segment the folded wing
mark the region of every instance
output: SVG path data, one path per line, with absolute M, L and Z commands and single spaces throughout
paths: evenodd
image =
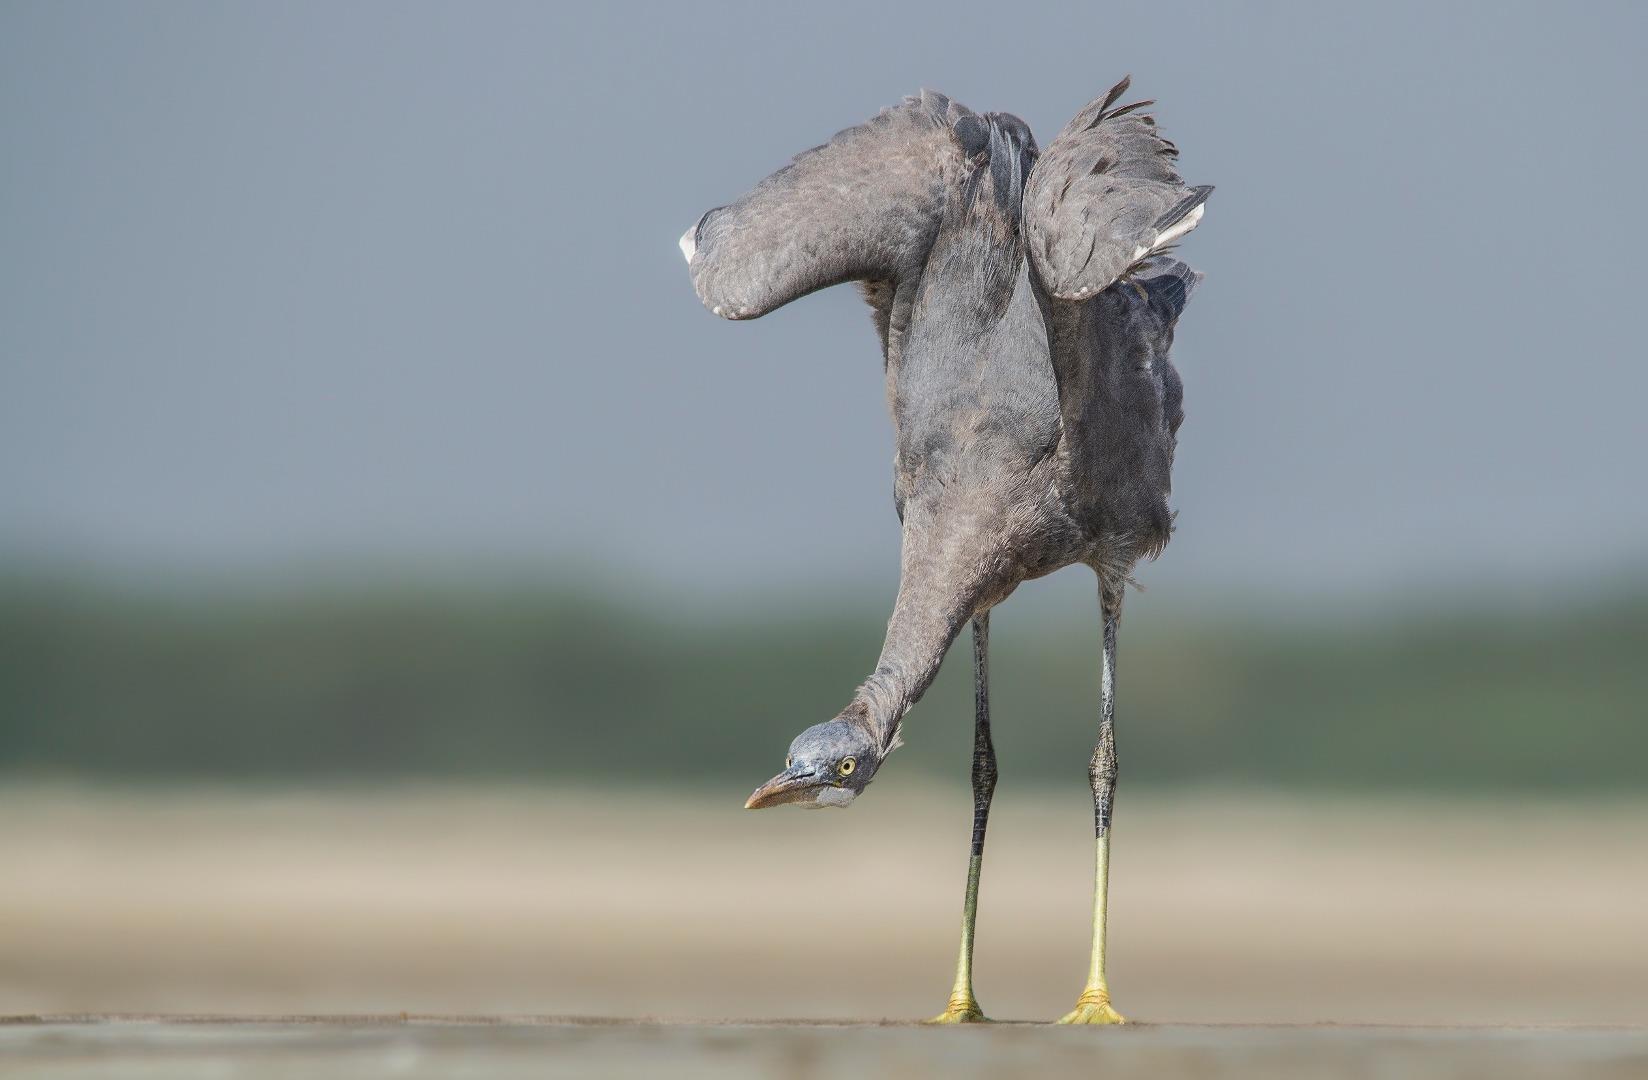
M 1211 187 L 1187 187 L 1175 169 L 1177 149 L 1157 132 L 1154 119 L 1140 112 L 1150 101 L 1112 108 L 1131 83 L 1126 77 L 1103 98 L 1094 101 L 1076 115 L 1041 155 L 1027 183 L 1024 199 L 1024 224 L 1027 256 L 1044 289 L 1055 299 L 1072 300 L 1096 295 L 1117 281 L 1133 266 L 1175 242 L 1200 222 Z
M 860 125 L 842 131 L 826 143 L 805 152 L 735 202 L 708 212 L 680 240 L 698 297 L 716 314 L 729 319 L 756 318 L 814 290 L 850 281 L 865 282 L 864 294 L 875 309 L 885 345 L 889 312 L 898 283 L 919 272 L 941 221 L 947 171 L 964 153 L 951 129 L 971 112 L 940 93 L 926 90 Z

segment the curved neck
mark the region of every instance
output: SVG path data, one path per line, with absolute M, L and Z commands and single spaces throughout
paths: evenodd
M 897 745 L 900 722 L 931 684 L 952 642 L 974 614 L 980 600 L 979 561 L 970 557 L 974 547 L 964 536 L 948 535 L 930 516 L 912 508 L 905 521 L 900 587 L 878 664 L 841 715 L 872 728 L 885 751 Z

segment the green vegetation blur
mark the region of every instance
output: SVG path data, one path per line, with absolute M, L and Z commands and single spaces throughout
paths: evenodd
M 887 607 L 885 597 L 703 613 L 678 604 L 661 611 L 602 589 L 401 586 L 165 592 L 11 583 L 0 589 L 0 769 L 11 775 L 74 775 L 119 779 L 509 778 L 548 783 L 716 784 L 737 796 L 777 768 L 794 733 L 835 713 L 876 660 Z M 1351 618 L 1156 609 L 1148 597 L 1131 600 L 1122 635 L 1118 723 L 1123 782 L 1458 790 L 1641 790 L 1647 756 L 1648 590 L 1633 587 L 1617 597 L 1515 615 L 1488 609 Z M 1021 781 L 1084 784 L 1096 706 L 1097 620 L 1015 614 L 1011 603 L 996 614 L 991 665 L 1003 788 Z M 969 637 L 962 635 L 934 687 L 906 721 L 907 747 L 882 771 L 965 782 L 971 735 Z

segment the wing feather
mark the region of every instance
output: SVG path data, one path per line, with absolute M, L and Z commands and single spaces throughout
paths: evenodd
M 941 93 L 925 90 L 864 123 L 842 131 L 823 144 L 801 154 L 734 203 L 708 211 L 680 241 L 696 291 L 705 306 L 726 319 L 756 318 L 815 290 L 850 281 L 873 282 L 894 281 L 919 266 L 935 235 L 942 215 L 946 166 L 961 154 L 951 129 L 972 112 Z M 865 293 L 874 308 L 887 291 L 870 287 Z M 877 323 L 885 330 L 887 312 L 877 307 Z
M 1172 243 L 1197 225 L 1212 187 L 1187 188 L 1176 169 L 1177 147 L 1158 133 L 1154 117 L 1141 111 L 1153 103 L 1146 100 L 1112 109 L 1131 84 L 1126 77 L 1110 91 L 1081 110 L 1042 153 L 1031 174 L 1024 196 L 1024 221 L 1027 255 L 1043 287 L 1056 299 L 1083 299 L 1106 289 L 1142 259 Z

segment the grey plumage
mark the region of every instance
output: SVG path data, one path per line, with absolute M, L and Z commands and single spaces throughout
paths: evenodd
M 978 114 L 928 91 L 806 153 L 735 203 L 709 212 L 681 240 L 699 297 L 724 318 L 754 318 L 816 288 L 857 280 L 881 338 L 896 444 L 894 496 L 902 527 L 900 586 L 878 664 L 837 717 L 804 730 L 792 743 L 783 770 L 750 796 L 749 808 L 786 804 L 844 806 L 861 792 L 899 741 L 901 720 L 929 686 L 958 631 L 971 619 L 975 629 L 974 829 L 960 964 L 945 1023 L 983 1019 L 971 986 L 972 935 L 985 828 L 996 775 L 986 688 L 988 613 L 1022 582 L 1080 561 L 1097 571 L 1103 625 L 1099 738 L 1090 767 L 1097 839 L 1093 965 L 1071 1023 L 1117 1023 L 1103 972 L 1108 833 L 1116 778 L 1113 709 L 1116 634 L 1125 587 L 1138 560 L 1159 554 L 1171 535 L 1171 470 L 1182 409 L 1182 384 L 1170 358 L 1174 327 L 1201 275 L 1162 252 L 1197 223 L 1211 188 L 1186 188 L 1175 169 L 1176 148 L 1158 135 L 1142 104 L 1111 108 L 1129 84 L 1126 79 L 1079 113 L 1041 156 L 1026 124 L 1005 113 Z
M 1006 598 L 1020 582 L 1080 561 L 1094 567 L 1117 600 L 1134 564 L 1165 546 L 1171 523 L 1167 502 L 1180 383 L 1168 357 L 1174 323 L 1199 275 L 1171 258 L 1150 257 L 1120 286 L 1114 280 L 1136 263 L 1117 254 L 1147 232 L 1125 230 L 1120 241 L 1094 229 L 1137 220 L 1145 231 L 1188 193 L 1172 167 L 1173 149 L 1137 109 L 1109 110 L 1126 83 L 1081 111 L 1039 161 L 1028 126 L 1007 114 L 976 114 L 941 94 L 926 91 L 803 154 L 730 206 L 710 211 L 691 232 L 690 274 L 702 301 L 727 318 L 758 317 L 818 287 L 860 280 L 884 346 L 888 397 L 896 430 L 895 503 L 904 526 L 901 584 L 880 661 L 839 716 L 872 732 L 882 755 L 893 747 L 903 715 L 924 693 L 953 637 L 970 618 Z M 1103 290 L 1082 302 L 1065 300 L 1047 279 L 1086 281 L 1113 268 Z M 1115 183 L 1101 182 L 1094 166 L 1107 163 Z
M 814 290 L 849 281 L 894 282 L 916 274 L 938 228 L 946 162 L 956 154 L 953 123 L 972 114 L 940 93 L 925 91 L 805 152 L 732 204 L 707 211 L 689 234 L 697 254 L 688 258 L 693 284 L 704 305 L 726 319 L 756 318 Z M 871 299 L 886 349 L 894 298 Z

